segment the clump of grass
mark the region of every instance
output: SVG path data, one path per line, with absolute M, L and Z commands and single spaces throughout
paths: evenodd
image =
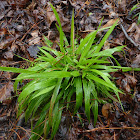
M 51 6 L 56 17 L 58 23 L 57 28 L 60 34 L 60 44 L 59 42 L 60 51 L 55 50 L 51 48 L 52 44 L 46 37 L 44 37 L 47 46 L 40 48 L 41 53 L 31 66 L 27 69 L 14 68 L 10 67 L 0 67 L 0 70 L 5 71 L 9 71 L 13 72 L 20 73 L 15 80 L 14 89 L 17 90 L 18 83 L 23 81 L 25 79 L 31 79 L 31 81 L 23 87 L 21 88 L 21 92 L 18 98 L 19 105 L 18 116 L 25 111 L 25 120 L 27 121 L 28 119 L 38 117 L 36 124 L 34 128 L 32 127 L 33 132 L 31 138 L 37 140 L 39 137 L 39 135 L 43 135 L 44 138 L 48 138 L 48 133 L 51 140 L 56 133 L 59 127 L 63 110 L 71 108 L 69 103 L 72 99 L 76 100 L 73 111 L 73 115 L 77 114 L 79 107 L 83 106 L 82 105 L 84 99 L 85 113 L 90 122 L 90 118 L 91 110 L 94 115 L 94 125 L 96 124 L 98 113 L 98 104 L 104 101 L 100 99 L 100 95 L 103 97 L 107 97 L 115 101 L 120 103 L 119 93 L 124 93 L 120 90 L 119 90 L 111 80 L 112 78 L 109 73 L 117 71 L 120 69 L 123 71 L 129 71 L 133 68 L 125 67 L 121 67 L 117 60 L 111 55 L 115 52 L 122 51 L 123 46 L 116 47 L 111 49 L 101 50 L 102 47 L 109 36 L 115 27 L 117 22 L 110 28 L 99 44 L 95 44 L 96 34 L 100 29 L 101 23 L 97 30 L 88 34 L 83 40 L 82 38 L 79 45 L 77 41 L 74 36 L 74 12 L 72 16 L 71 27 L 71 40 L 69 44 L 65 35 L 62 29 L 61 23 L 58 14 L 53 6 Z M 117 65 L 118 66 L 113 66 L 111 62 L 107 59 L 109 58 L 114 59 Z M 114 92 L 117 98 L 112 97 Z

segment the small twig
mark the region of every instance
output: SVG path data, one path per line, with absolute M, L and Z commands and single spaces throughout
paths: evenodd
M 23 113 L 19 118 L 18 122 L 16 127 L 22 126 L 24 122 L 25 118 L 23 117 L 25 117 L 25 113 Z M 14 132 L 15 132 L 14 137 L 15 140 L 16 140 L 18 135 L 17 134 L 16 132 L 18 131 L 17 127 Z
M 39 134 L 34 132 L 30 130 L 27 130 L 20 126 L 17 126 L 17 129 L 21 130 L 20 129 L 25 131 L 28 135 L 29 136 L 30 136 L 29 132 L 32 133 L 33 133 L 41 138 L 41 140 L 45 140 L 45 138 L 44 138 L 40 135 Z M 13 131 L 13 129 L 9 130 L 12 131 Z M 14 140 L 15 140 L 15 139 L 14 138 Z
M 119 25 L 125 35 L 126 38 L 136 47 L 140 46 L 134 42 L 131 38 L 131 36 L 130 38 L 122 24 L 123 22 L 123 21 L 120 17 L 120 21 Z M 114 12 L 114 11 L 109 3 L 107 1 L 107 5 L 110 5 L 109 10 L 110 14 L 112 12 Z M 115 13 L 115 17 L 119 17 L 119 15 Z M 118 5 L 115 3 L 117 7 L 118 9 Z
M 18 136 L 19 140 L 21 140 L 21 138 L 20 137 L 19 134 L 17 133 L 17 131 L 14 130 L 14 129 L 11 129 L 11 131 L 13 131 L 15 133 L 16 136 Z M 17 137 L 16 138 L 17 139 Z M 15 138 L 15 137 L 14 137 Z
M 139 131 L 140 127 L 112 127 L 108 128 L 104 127 L 100 127 L 96 128 L 90 130 L 86 130 L 82 132 L 91 132 L 100 130 L 109 129 L 138 129 Z
M 119 24 L 122 30 L 125 35 L 126 38 L 136 47 L 140 46 L 134 42 L 131 38 L 130 36 L 129 38 L 129 36 L 124 28 L 122 24 L 123 21 L 120 17 L 120 22 L 121 20 L 120 24 Z
M 44 20 L 42 20 L 37 23 L 32 25 L 32 26 L 24 35 L 21 39 L 20 41 L 24 41 L 23 40 L 26 36 L 31 30 L 31 29 L 35 27 L 40 23 Z
M 114 140 L 116 140 L 115 131 L 114 132 Z
M 78 11 L 76 17 L 75 15 L 75 19 L 79 14 L 82 9 L 83 9 L 86 4 L 88 5 L 92 2 L 87 0 L 83 5 Z

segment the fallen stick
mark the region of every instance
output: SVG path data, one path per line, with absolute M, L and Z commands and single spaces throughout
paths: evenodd
M 99 128 L 95 128 L 90 130 L 81 131 L 84 132 L 91 132 L 100 130 L 109 129 L 138 129 L 139 131 L 140 127 L 109 127 L 111 128 L 104 127 L 97 127 Z
M 121 20 L 120 24 L 119 24 L 126 38 L 136 47 L 140 46 L 134 42 L 131 38 L 131 36 L 130 38 L 123 26 L 122 23 L 123 20 L 120 18 L 120 22 Z

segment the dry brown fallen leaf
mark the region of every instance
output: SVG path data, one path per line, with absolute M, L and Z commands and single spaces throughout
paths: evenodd
M 125 13 L 127 9 L 126 8 L 126 0 L 118 0 L 118 9 L 121 13 Z
M 28 42 L 29 42 L 29 45 L 34 45 L 39 43 L 41 38 L 40 36 L 39 38 L 39 30 L 35 30 L 31 32 L 32 38 L 30 38 Z
M 130 37 L 133 37 L 136 43 L 139 44 L 140 47 L 140 25 L 139 27 L 136 23 L 132 23 L 130 27 L 128 28 L 127 32 L 129 33 Z
M 2 40 L 0 43 L 0 50 L 8 48 L 12 43 L 15 39 L 16 38 L 8 36 L 7 38 Z
M 112 19 L 107 22 L 104 26 L 101 27 L 104 28 L 112 26 L 118 19 L 117 17 L 116 19 Z
M 125 72 L 125 77 L 126 78 L 122 79 L 121 83 L 124 90 L 129 93 L 131 92 L 131 88 L 135 87 L 137 82 L 137 80 L 132 76 L 126 73 Z
M 119 87 L 120 88 L 124 90 L 128 93 L 132 92 L 131 91 L 131 88 L 134 88 L 136 86 L 137 80 L 138 79 L 134 79 L 136 78 L 126 73 L 117 73 L 113 76 L 118 77 L 119 77 L 118 81 L 117 79 L 116 82 Z
M 125 75 L 129 84 L 133 87 L 135 87 L 137 82 L 137 78 L 136 80 L 135 77 L 130 75 L 127 73 L 125 73 Z
M 2 87 L 0 91 L 0 102 L 2 102 L 4 104 L 10 104 L 11 102 L 11 98 L 10 100 L 11 96 L 11 92 L 15 91 L 14 90 L 13 87 L 13 83 L 11 81 L 9 82 Z

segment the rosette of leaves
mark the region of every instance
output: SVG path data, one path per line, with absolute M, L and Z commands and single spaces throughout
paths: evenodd
M 115 27 L 117 22 L 110 28 L 101 41 L 97 45 L 95 42 L 97 32 L 104 29 L 100 29 L 101 23 L 97 30 L 88 34 L 85 38 L 80 40 L 80 43 L 75 39 L 74 34 L 74 14 L 72 15 L 70 45 L 62 29 L 61 23 L 58 14 L 53 6 L 51 6 L 56 17 L 58 23 L 57 28 L 60 34 L 60 41 L 58 44 L 60 48 L 60 52 L 52 48 L 53 43 L 44 36 L 46 45 L 39 49 L 41 53 L 38 57 L 28 69 L 24 69 L 8 67 L 0 67 L 0 70 L 13 72 L 20 73 L 15 80 L 14 89 L 17 90 L 18 83 L 23 81 L 25 79 L 31 79 L 31 81 L 23 87 L 21 88 L 21 92 L 18 98 L 19 107 L 18 108 L 18 116 L 24 112 L 25 112 L 25 120 L 32 119 L 36 118 L 36 123 L 32 130 L 31 138 L 37 140 L 42 136 L 45 138 L 50 137 L 51 140 L 58 130 L 61 119 L 62 113 L 64 109 L 69 109 L 72 105 L 73 115 L 77 114 L 79 108 L 83 105 L 85 106 L 85 113 L 89 121 L 91 112 L 93 113 L 94 117 L 94 125 L 96 124 L 98 113 L 98 104 L 103 102 L 99 97 L 107 97 L 117 102 L 120 102 L 119 93 L 124 93 L 120 90 L 119 90 L 111 80 L 112 78 L 109 73 L 117 71 L 120 69 L 123 71 L 129 71 L 133 68 L 125 67 L 121 67 L 117 60 L 111 55 L 115 52 L 122 51 L 123 46 L 116 47 L 111 49 L 101 50 L 105 42 Z M 114 59 L 116 66 L 111 63 L 108 58 Z M 73 105 L 69 103 L 74 99 L 76 103 Z M 117 98 L 112 97 L 114 92 Z

